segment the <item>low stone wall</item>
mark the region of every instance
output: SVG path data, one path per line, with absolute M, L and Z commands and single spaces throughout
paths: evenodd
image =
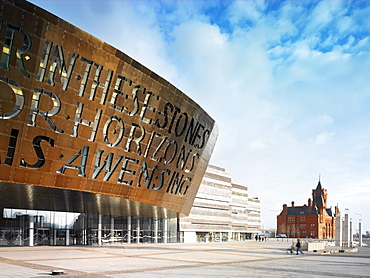
M 326 242 L 307 242 L 301 241 L 301 247 L 302 251 L 312 251 L 317 250 L 317 251 L 321 250 L 325 250 L 328 243 Z M 296 246 L 297 241 L 294 241 L 292 242 L 293 246 Z
M 327 242 L 307 242 L 302 246 L 303 248 L 303 250 L 308 251 L 321 250 L 325 250 L 326 246 L 327 246 Z

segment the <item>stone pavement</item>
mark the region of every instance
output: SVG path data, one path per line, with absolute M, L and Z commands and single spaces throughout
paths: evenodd
M 322 253 L 306 252 L 302 255 L 292 255 L 286 252 L 292 241 L 271 239 L 265 242 L 246 241 L 240 242 L 207 243 L 185 244 L 181 243 L 161 244 L 140 244 L 101 246 L 47 246 L 25 247 L 0 247 L 0 277 L 51 277 L 52 270 L 64 270 L 65 275 L 59 275 L 58 277 L 183 277 L 314 277 L 370 277 L 370 247 L 361 247 L 357 253 L 339 253 L 320 255 Z

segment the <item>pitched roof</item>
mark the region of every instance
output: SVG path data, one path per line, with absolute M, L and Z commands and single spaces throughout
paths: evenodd
M 326 211 L 326 212 L 328 216 L 332 216 L 333 218 L 333 215 L 334 217 L 333 212 L 331 208 L 327 208 Z
M 312 206 L 310 210 L 308 206 L 296 206 L 292 207 L 288 207 L 287 210 L 287 214 L 290 215 L 314 215 L 319 214 L 319 211 L 316 206 Z

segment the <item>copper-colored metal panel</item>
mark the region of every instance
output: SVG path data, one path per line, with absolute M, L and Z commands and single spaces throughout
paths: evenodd
M 167 210 L 187 214 L 190 210 L 216 141 L 218 130 L 213 119 L 193 101 L 170 83 L 147 68 L 120 51 L 63 20 L 25 1 L 2 0 L 1 10 L 0 51 L 0 130 L 0 202 L 5 203 L 4 197 L 10 194 L 7 190 L 16 191 L 25 189 L 33 196 L 18 200 L 20 206 L 75 210 L 100 210 L 110 201 L 109 210 L 118 213 L 124 207 L 130 211 L 136 210 L 145 215 L 157 215 L 160 208 L 165 215 Z M 88 205 L 79 202 L 86 192 L 91 192 Z M 77 204 L 66 200 L 67 196 L 77 199 Z M 63 200 L 55 201 L 59 195 L 64 195 Z

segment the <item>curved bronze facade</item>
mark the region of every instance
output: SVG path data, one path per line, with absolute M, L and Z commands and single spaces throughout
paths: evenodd
M 164 215 L 166 211 L 188 214 L 209 161 L 218 133 L 214 120 L 193 101 L 167 81 L 115 48 L 57 17 L 26 1 L 2 1 L 0 29 L 0 160 L 0 201 L 3 206 L 37 209 L 50 209 L 70 211 L 83 211 L 88 206 L 92 212 L 139 215 Z

